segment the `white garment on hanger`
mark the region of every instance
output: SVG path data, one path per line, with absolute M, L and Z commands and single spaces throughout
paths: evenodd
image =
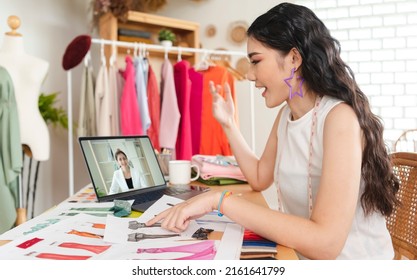
M 149 111 L 147 96 L 146 84 L 147 80 L 144 76 L 145 66 L 143 61 L 143 57 L 134 57 L 135 72 L 136 92 L 137 94 L 138 104 L 141 117 L 142 127 L 145 134 L 150 126 L 151 122 L 150 118 Z
M 117 66 L 118 65 L 112 64 L 109 66 L 108 73 L 110 102 L 111 130 L 111 135 L 116 136 L 120 134 L 119 115 L 120 102 L 119 98 L 118 79 L 119 74 L 120 76 Z
M 111 135 L 111 99 L 109 87 L 109 84 L 107 68 L 105 64 L 101 64 L 96 81 L 95 96 L 96 112 L 97 134 L 99 136 L 107 136 Z

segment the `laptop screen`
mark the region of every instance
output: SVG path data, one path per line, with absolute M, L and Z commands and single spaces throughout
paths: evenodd
M 119 194 L 127 194 L 142 189 L 166 185 L 165 180 L 152 145 L 148 136 L 118 136 L 116 137 L 80 137 L 79 140 L 81 147 L 97 197 L 99 201 L 108 196 L 115 197 Z

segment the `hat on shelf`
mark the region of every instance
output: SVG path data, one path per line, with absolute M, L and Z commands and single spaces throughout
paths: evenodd
M 80 35 L 76 37 L 75 37 L 67 47 L 64 54 L 62 62 L 62 67 L 63 65 L 64 70 L 69 70 L 73 68 L 79 64 L 83 59 L 89 50 L 91 45 L 91 37 L 88 35 Z

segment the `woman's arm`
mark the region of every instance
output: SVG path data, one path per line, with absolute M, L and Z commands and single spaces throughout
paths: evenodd
M 119 192 L 120 192 L 120 188 L 118 183 L 117 180 L 117 174 L 119 170 L 116 170 L 113 175 L 112 182 L 109 192 L 109 194 L 115 194 Z
M 268 139 L 264 152 L 260 159 L 253 153 L 243 137 L 235 121 L 234 114 L 234 109 L 232 97 L 230 91 L 230 87 L 226 84 L 225 88 L 226 100 L 219 95 L 220 87 L 215 88 L 213 83 L 210 84 L 213 98 L 213 114 L 216 119 L 221 125 L 227 137 L 232 150 L 238 164 L 252 189 L 257 191 L 261 191 L 271 186 L 273 179 L 273 174 L 275 162 L 277 142 L 277 129 L 279 118 L 281 113 L 278 114 Z
M 134 188 L 136 189 L 148 187 L 147 186 L 144 176 L 143 171 L 140 170 L 140 168 L 131 168 L 131 175 L 133 179 Z
M 362 149 L 361 132 L 356 116 L 351 108 L 345 104 L 340 104 L 329 113 L 326 120 L 324 131 L 324 153 L 322 177 L 320 182 L 319 191 L 313 209 L 311 220 L 275 211 L 252 203 L 237 196 L 229 196 L 222 201 L 222 212 L 231 219 L 244 227 L 280 244 L 293 248 L 306 257 L 314 259 L 332 259 L 337 257 L 342 250 L 352 224 L 357 202 L 360 182 Z M 149 224 L 162 220 L 162 226 L 173 231 L 181 232 L 187 227 L 190 220 L 197 218 L 213 210 L 217 209 L 220 197 L 220 192 L 210 191 L 178 205 L 161 213 L 151 220 Z
M 225 201 L 223 208 L 228 217 L 240 223 L 246 228 L 253 230 L 265 237 L 292 248 L 309 258 L 328 259 L 336 258 L 342 250 L 351 227 L 358 199 L 361 174 L 362 146 L 362 134 L 357 118 L 351 107 L 342 103 L 334 108 L 328 115 L 325 123 L 324 132 L 322 175 L 318 192 L 310 220 L 263 209 L 259 209 L 256 205 L 251 206 L 235 197 Z

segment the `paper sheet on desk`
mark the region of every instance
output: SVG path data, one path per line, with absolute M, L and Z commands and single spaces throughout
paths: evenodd
M 104 233 L 105 218 L 82 214 L 80 214 L 75 217 L 70 217 L 60 222 L 38 231 L 30 235 L 22 236 L 0 247 L 0 259 L 7 259 L 15 260 L 20 259 L 24 260 L 57 259 L 64 259 L 68 260 L 77 259 L 90 259 L 99 258 L 102 253 L 112 248 L 117 249 L 114 245 L 103 241 L 102 237 Z
M 113 212 L 109 210 L 114 204 L 113 202 L 97 203 L 73 203 L 63 202 L 55 207 L 32 219 L 6 232 L 0 236 L 0 240 L 13 240 L 22 236 L 26 236 L 35 233 L 40 230 L 44 229 L 61 221 L 80 214 L 88 214 L 99 217 L 106 217 L 109 213 Z
M 119 243 L 132 243 L 128 241 L 128 234 L 141 233 L 152 235 L 163 235 L 174 234 L 170 231 L 159 227 L 148 227 L 136 229 L 129 229 L 129 222 L 134 221 L 145 223 L 156 215 L 178 203 L 182 202 L 183 200 L 173 197 L 164 195 L 150 207 L 138 218 L 120 218 L 109 215 L 107 216 L 104 240 L 108 242 Z M 146 243 L 155 243 L 156 241 L 171 240 L 188 240 L 192 239 L 192 235 L 200 228 L 196 221 L 191 221 L 187 229 L 178 236 L 154 239 L 145 239 L 135 242 Z
M 224 233 L 220 242 L 216 242 L 217 252 L 215 260 L 228 260 L 239 259 L 240 255 L 240 251 L 243 239 L 243 229 L 240 225 L 236 224 L 225 216 L 221 217 L 214 213 L 210 213 L 202 217 L 196 221 L 191 221 L 190 226 L 178 237 L 144 240 L 137 242 L 128 242 L 126 236 L 134 230 L 128 230 L 128 225 L 129 221 L 145 222 L 161 212 L 178 203 L 182 202 L 182 200 L 174 197 L 164 196 L 155 203 L 137 219 L 119 218 L 108 216 L 106 222 L 106 228 L 104 238 L 105 241 L 119 243 L 123 243 L 129 246 L 136 244 L 143 246 L 149 246 L 163 248 L 172 246 L 175 242 L 183 244 L 188 241 L 183 241 L 179 242 L 178 240 L 189 240 L 194 232 L 201 227 L 214 229 Z M 149 228 L 140 230 L 156 234 L 168 234 L 172 232 L 159 228 Z M 132 258 L 136 256 L 132 253 Z

